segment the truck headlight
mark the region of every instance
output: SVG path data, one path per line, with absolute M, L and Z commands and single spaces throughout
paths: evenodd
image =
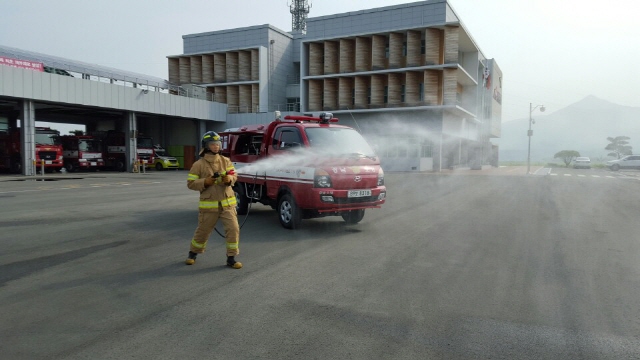
M 383 168 L 380 168 L 378 173 L 377 182 L 377 186 L 381 186 L 384 185 L 384 173 L 382 169 Z
M 331 178 L 329 174 L 324 170 L 320 169 L 316 169 L 315 171 L 314 178 L 314 187 L 321 188 L 330 188 L 332 187 Z

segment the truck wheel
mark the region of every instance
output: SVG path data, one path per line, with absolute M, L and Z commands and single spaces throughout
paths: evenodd
M 68 173 L 69 172 L 74 172 L 75 170 L 75 168 L 73 164 L 71 163 L 65 163 L 64 165 Z
M 120 172 L 124 172 L 126 169 L 124 162 L 120 161 L 117 161 L 115 166 L 116 170 Z
M 353 210 L 346 212 L 341 215 L 344 220 L 347 224 L 356 224 L 362 220 L 366 211 L 363 209 L 358 209 L 360 210 Z
M 22 168 L 21 163 L 21 159 L 19 158 L 14 158 L 11 160 L 10 169 L 11 173 L 13 173 L 17 174 L 21 173 Z
M 161 163 L 157 162 L 159 163 L 156 163 L 155 168 L 157 171 L 161 171 L 164 170 L 164 169 Z
M 292 195 L 286 192 L 279 200 L 277 209 L 279 217 L 280 222 L 282 226 L 288 229 L 295 229 L 300 226 L 301 218 L 301 211 L 295 203 Z
M 236 208 L 238 215 L 243 215 L 247 214 L 249 205 L 249 201 L 251 201 L 246 195 L 245 184 L 239 183 L 234 186 L 234 191 L 237 203 Z

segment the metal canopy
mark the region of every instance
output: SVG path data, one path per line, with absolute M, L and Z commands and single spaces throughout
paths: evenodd
M 56 69 L 83 74 L 91 75 L 115 80 L 160 87 L 167 90 L 171 85 L 167 80 L 156 77 L 98 65 L 83 62 L 19 49 L 0 45 L 0 56 L 21 60 L 25 60 L 43 63 L 44 66 Z

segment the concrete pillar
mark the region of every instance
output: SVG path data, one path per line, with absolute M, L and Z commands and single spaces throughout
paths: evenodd
M 349 73 L 354 72 L 355 66 L 355 44 L 354 40 L 350 39 L 341 39 L 339 49 L 339 56 L 340 60 L 339 65 L 339 73 Z
M 429 28 L 425 30 L 425 65 L 431 65 L 442 64 L 443 60 L 442 55 L 442 31 L 438 29 Z
M 239 69 L 238 65 L 239 60 L 239 56 L 238 52 L 226 52 L 226 76 L 227 82 L 234 82 L 238 81 L 239 77 Z
M 389 68 L 399 68 L 404 67 L 405 59 L 403 54 L 404 38 L 404 33 L 391 33 L 389 36 Z
M 259 50 L 257 49 L 252 49 L 251 52 L 251 80 L 254 81 L 258 81 L 259 79 L 259 63 L 260 65 Z
M 222 83 L 226 82 L 226 57 L 225 53 L 214 53 L 214 83 Z
M 324 74 L 324 45 L 321 43 L 309 43 L 309 76 L 318 76 Z
M 372 66 L 373 70 L 382 70 L 387 68 L 386 47 L 387 41 L 387 37 L 383 35 L 372 35 Z
M 241 81 L 247 81 L 251 80 L 251 51 L 239 51 L 238 55 L 239 79 Z
M 440 71 L 430 70 L 426 70 L 424 73 L 424 103 L 431 106 L 438 105 L 442 105 L 442 74 Z
M 339 78 L 339 85 L 338 92 L 339 90 L 338 109 L 353 109 L 353 102 L 354 78 Z
M 202 66 L 202 57 L 200 56 L 191 56 L 190 60 L 190 64 L 191 82 L 194 83 L 202 83 L 202 75 L 203 71 Z
M 338 82 L 336 78 L 324 79 L 323 100 L 323 106 L 322 110 L 326 110 L 331 111 L 336 110 L 338 106 Z
M 451 63 L 458 63 L 459 34 L 459 28 L 455 27 L 447 26 L 444 30 L 444 63 L 448 64 Z
M 456 105 L 457 101 L 457 69 L 443 69 L 443 105 Z
M 403 82 L 403 74 L 391 73 L 388 77 L 388 104 L 396 106 L 401 104 L 401 93 Z
M 386 106 L 384 99 L 385 87 L 387 84 L 387 75 L 371 75 L 371 81 L 370 85 L 371 91 L 370 108 L 382 108 Z
M 212 55 L 203 55 L 202 58 L 202 82 L 208 84 L 213 83 L 214 81 L 214 56 Z
M 359 72 L 371 70 L 372 52 L 371 45 L 371 38 L 365 37 L 357 37 L 355 43 L 355 71 Z
M 174 84 L 180 84 L 180 70 L 179 59 L 177 58 L 169 58 L 168 61 L 168 66 L 169 82 L 173 83 Z
M 322 111 L 323 89 L 323 80 L 309 80 L 309 96 L 308 111 Z
M 370 78 L 366 76 L 357 76 L 354 82 L 355 96 L 355 100 L 354 109 L 368 109 L 368 95 L 370 84 Z
M 124 117 L 125 150 L 125 171 L 133 172 L 133 165 L 137 159 L 137 117 L 135 112 L 125 112 Z
M 421 31 L 411 30 L 407 32 L 407 47 L 406 66 L 411 67 L 420 66 L 422 65 L 421 60 L 421 45 L 422 35 Z
M 187 84 L 191 83 L 191 74 L 190 61 L 190 57 L 186 56 L 188 57 L 180 57 L 179 60 L 179 67 L 180 79 L 179 83 L 182 84 Z
M 419 93 L 419 85 L 422 79 L 422 73 L 418 72 L 406 72 L 406 86 L 405 103 L 410 106 L 415 106 L 420 102 Z
M 339 43 L 334 41 L 324 41 L 324 74 L 333 74 L 338 73 L 339 69 Z
M 239 85 L 239 113 L 250 113 L 252 110 L 252 102 L 251 98 L 252 94 L 252 89 L 251 85 Z
M 36 158 L 35 147 L 35 106 L 33 101 L 29 100 L 24 100 L 20 102 L 20 116 L 21 126 L 20 130 L 21 152 L 22 174 L 28 176 L 35 175 L 37 169 L 34 166 L 34 162 Z

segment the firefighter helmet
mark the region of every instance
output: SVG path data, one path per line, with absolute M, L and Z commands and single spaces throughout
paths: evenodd
M 216 132 L 212 131 L 207 131 L 203 136 L 201 142 L 201 150 L 199 154 L 201 157 L 209 148 L 209 143 L 213 142 L 217 142 L 221 144 L 221 138 Z

